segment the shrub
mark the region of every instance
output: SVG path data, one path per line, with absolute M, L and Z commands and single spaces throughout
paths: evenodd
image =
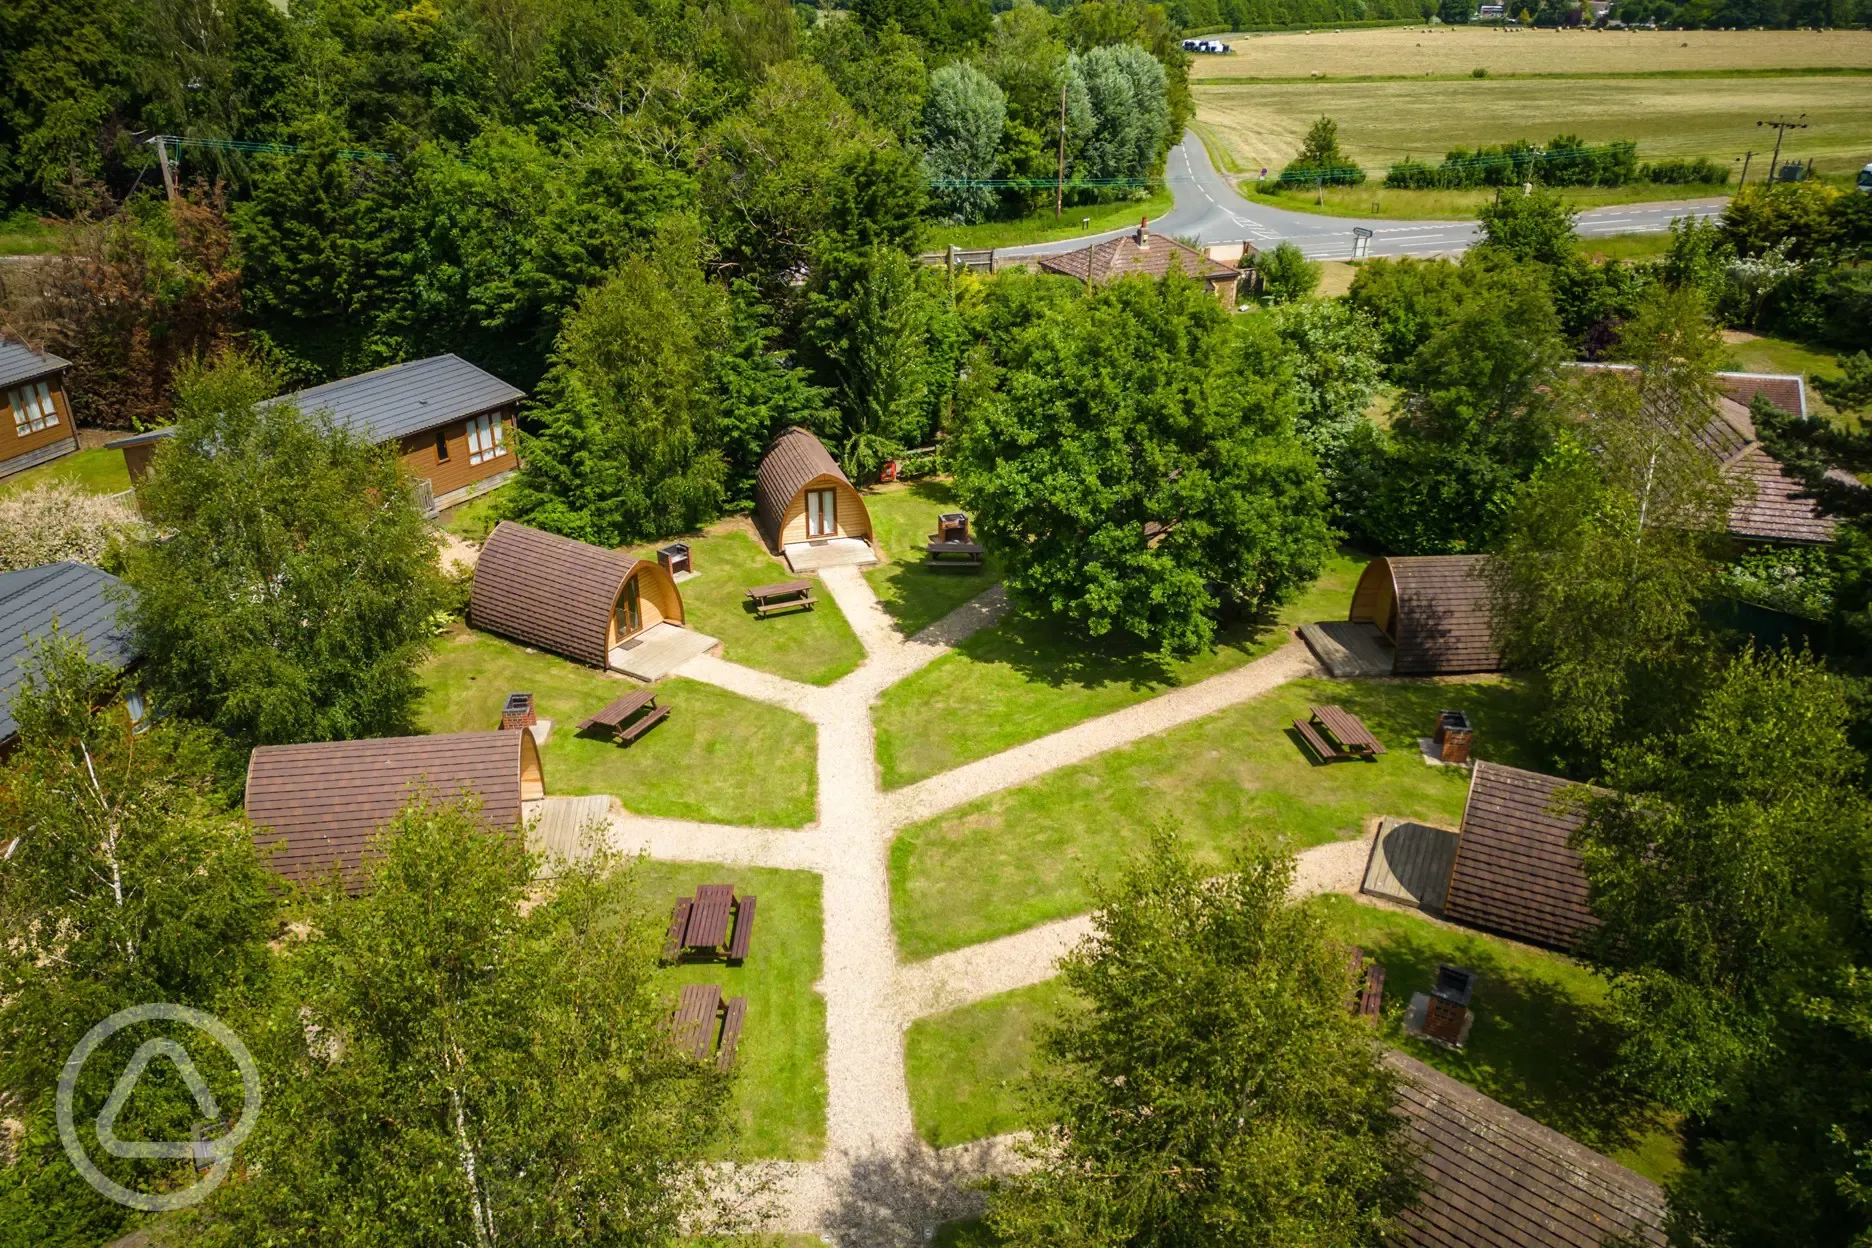
M 1485 67 L 1477 66 L 1471 70 L 1471 77 L 1478 79 L 1488 78 L 1489 72 Z
M 1321 265 L 1307 259 L 1299 247 L 1290 242 L 1282 242 L 1272 250 L 1260 253 L 1254 257 L 1253 266 L 1261 275 L 1265 294 L 1272 303 L 1282 304 L 1311 296 L 1320 279 Z
M 1440 166 L 1407 158 L 1387 170 L 1384 186 L 1396 189 L 1463 189 L 1510 186 L 1531 182 L 1549 186 L 1620 186 L 1638 177 L 1635 142 L 1619 141 L 1589 146 L 1573 135 L 1554 136 L 1544 148 L 1519 140 L 1498 146 L 1449 150 Z
M 1730 173 L 1729 167 L 1705 158 L 1657 161 L 1645 164 L 1639 170 L 1638 181 L 1667 185 L 1698 184 L 1726 184 Z
M 1337 142 L 1337 126 L 1333 118 L 1322 116 L 1311 126 L 1300 153 L 1281 172 L 1279 183 L 1282 187 L 1308 187 L 1318 185 L 1359 185 L 1366 180 L 1366 172 L 1341 151 Z
M 140 533 L 142 525 L 135 515 L 110 498 L 86 492 L 65 482 L 48 482 L 0 499 L 0 571 L 13 571 L 66 560 L 102 567 L 116 564 L 120 547 Z

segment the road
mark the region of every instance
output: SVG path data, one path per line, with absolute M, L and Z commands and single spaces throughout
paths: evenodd
M 1151 224 L 1161 233 L 1210 243 L 1247 241 L 1262 249 L 1286 240 L 1297 244 L 1308 257 L 1318 259 L 1351 259 L 1355 226 L 1372 230 L 1368 254 L 1378 256 L 1445 254 L 1463 251 L 1475 242 L 1479 231 L 1473 221 L 1404 221 L 1315 215 L 1249 202 L 1234 189 L 1234 177 L 1215 170 L 1201 141 L 1191 132 L 1169 152 L 1164 175 L 1175 197 L 1172 211 Z M 1663 232 L 1674 217 L 1718 215 L 1727 200 L 1716 198 L 1607 207 L 1580 213 L 1577 230 L 1584 237 L 1631 233 Z M 1121 236 L 1128 228 L 1075 239 L 1001 249 L 996 254 L 1009 257 L 1055 254 Z

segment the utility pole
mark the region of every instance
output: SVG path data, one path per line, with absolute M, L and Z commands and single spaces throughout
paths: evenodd
M 1751 149 L 1745 153 L 1741 175 L 1738 181 L 1738 189 L 1744 184 L 1745 186 L 1753 153 Z
M 1757 121 L 1757 127 L 1767 126 L 1775 129 L 1777 133 L 1769 180 L 1771 184 L 1779 174 L 1779 155 L 1786 130 L 1807 127 L 1804 112 L 1792 121 L 1781 118 L 1771 121 Z
M 1056 182 L 1056 222 L 1060 219 L 1063 208 L 1064 149 L 1066 132 L 1067 85 L 1062 83 L 1060 98 L 1060 133 L 1058 151 L 1058 174 Z
M 174 202 L 179 198 L 178 191 L 171 164 L 166 148 L 165 136 L 159 134 L 151 140 L 156 147 L 168 200 Z

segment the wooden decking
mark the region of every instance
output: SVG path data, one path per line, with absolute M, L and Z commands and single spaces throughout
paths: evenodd
M 1372 847 L 1361 890 L 1367 894 L 1434 913 L 1442 912 L 1459 839 L 1457 832 L 1388 817 L 1382 821 Z
M 530 829 L 529 848 L 548 855 L 548 871 L 553 857 L 571 859 L 581 855 L 580 837 L 584 828 L 593 823 L 608 825 L 613 798 L 606 795 L 548 797 L 538 804 L 538 817 Z
M 1367 622 L 1327 621 L 1302 625 L 1299 630 L 1302 638 L 1333 677 L 1384 676 L 1392 674 L 1396 649 L 1376 626 Z

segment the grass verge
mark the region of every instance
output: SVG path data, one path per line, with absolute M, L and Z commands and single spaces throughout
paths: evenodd
M 1322 206 L 1317 191 L 1265 191 L 1251 178 L 1240 183 L 1240 190 L 1248 201 L 1313 215 L 1410 220 L 1468 220 L 1495 197 L 1494 187 L 1469 190 L 1391 190 L 1381 186 L 1382 171 L 1374 170 L 1372 179 L 1360 187 L 1326 188 Z M 1732 194 L 1734 187 L 1719 185 L 1663 186 L 1641 184 L 1615 188 L 1562 188 L 1562 196 L 1576 211 L 1616 205 L 1692 200 Z M 1588 248 L 1608 240 L 1588 240 Z
M 555 722 L 542 759 L 549 794 L 614 794 L 633 813 L 743 825 L 799 828 L 814 817 L 816 731 L 808 721 L 783 709 L 745 699 L 709 685 L 673 677 L 656 686 L 662 704 L 672 707 L 672 715 L 628 748 L 575 733 L 579 721 L 634 687 L 628 682 L 485 634 L 459 628 L 445 637 L 425 671 L 426 690 L 418 712 L 421 729 L 433 733 L 486 730 L 498 726 L 501 703 L 511 691 L 534 692 L 538 714 Z
M 1467 711 L 1490 760 L 1525 766 L 1537 762 L 1526 743 L 1527 697 L 1521 686 L 1499 681 L 1444 684 L 1307 680 L 1292 683 L 1248 702 L 982 799 L 901 832 L 891 846 L 892 919 L 905 958 L 928 957 L 1081 913 L 1092 907 L 1092 880 L 1115 874 L 1161 824 L 1175 827 L 1199 863 L 1220 870 L 1244 838 L 1297 850 L 1358 834 L 1370 816 L 1395 815 L 1453 828 L 1458 825 L 1467 791 L 1467 772 L 1424 765 L 1414 742 L 1431 731 L 1438 709 Z M 1387 744 L 1388 753 L 1373 762 L 1318 764 L 1300 747 L 1291 723 L 1321 701 L 1335 703 L 1358 715 Z
M 1593 263 L 1604 263 L 1615 260 L 1628 262 L 1657 260 L 1667 256 L 1672 240 L 1668 233 L 1644 233 L 1586 237 L 1580 240 L 1578 251 L 1582 257 Z
M 725 997 L 747 996 L 749 1012 L 737 1050 L 738 1077 L 735 1099 L 738 1133 L 729 1151 L 738 1158 L 813 1160 L 823 1152 L 826 1109 L 826 1037 L 824 1000 L 812 987 L 820 976 L 822 943 L 821 876 L 808 872 L 643 860 L 632 868 L 632 879 L 651 918 L 666 918 L 671 901 L 705 883 L 732 882 L 739 893 L 757 895 L 761 904 L 748 959 L 740 968 L 719 964 L 679 964 L 658 973 L 672 999 L 681 986 L 699 983 L 720 984 Z
M 814 608 L 758 618 L 745 597 L 746 588 L 795 578 L 745 531 L 737 527 L 716 534 L 680 539 L 689 543 L 698 575 L 680 585 L 688 626 L 722 640 L 728 660 L 794 680 L 817 685 L 829 684 L 853 670 L 865 657 L 861 644 L 829 593 L 818 592 Z M 655 545 L 632 551 L 637 557 L 655 560 Z
M 886 691 L 875 713 L 877 754 L 885 788 L 898 788 L 1190 683 L 1230 670 L 1280 647 L 1299 622 L 1344 617 L 1364 559 L 1344 553 L 1330 560 L 1322 577 L 1300 597 L 1268 619 L 1236 625 L 1224 631 L 1215 650 L 1188 660 L 1168 663 L 1121 641 L 1090 642 L 1059 624 L 1016 614 L 964 641 L 957 649 Z
M 0 479 L 0 495 L 16 493 L 50 482 L 65 482 L 87 492 L 101 494 L 115 494 L 131 489 L 131 484 L 121 451 L 96 448 L 76 451 L 51 462 Z
M 949 246 L 972 249 L 1012 247 L 1049 242 L 1117 229 L 1136 224 L 1141 215 L 1154 219 L 1170 212 L 1175 198 L 1168 188 L 1156 188 L 1146 197 L 1113 203 L 1066 206 L 1057 220 L 1051 204 L 1022 218 L 965 225 L 936 225 L 930 229 L 925 250 L 941 250 Z
M 883 607 L 905 636 L 913 635 L 999 582 L 1002 576 L 998 560 L 990 554 L 979 572 L 933 569 L 927 562 L 924 546 L 936 526 L 938 513 L 960 509 L 952 487 L 944 480 L 929 479 L 865 490 L 865 503 L 872 521 L 874 541 L 890 560 L 867 570 L 865 575 Z

